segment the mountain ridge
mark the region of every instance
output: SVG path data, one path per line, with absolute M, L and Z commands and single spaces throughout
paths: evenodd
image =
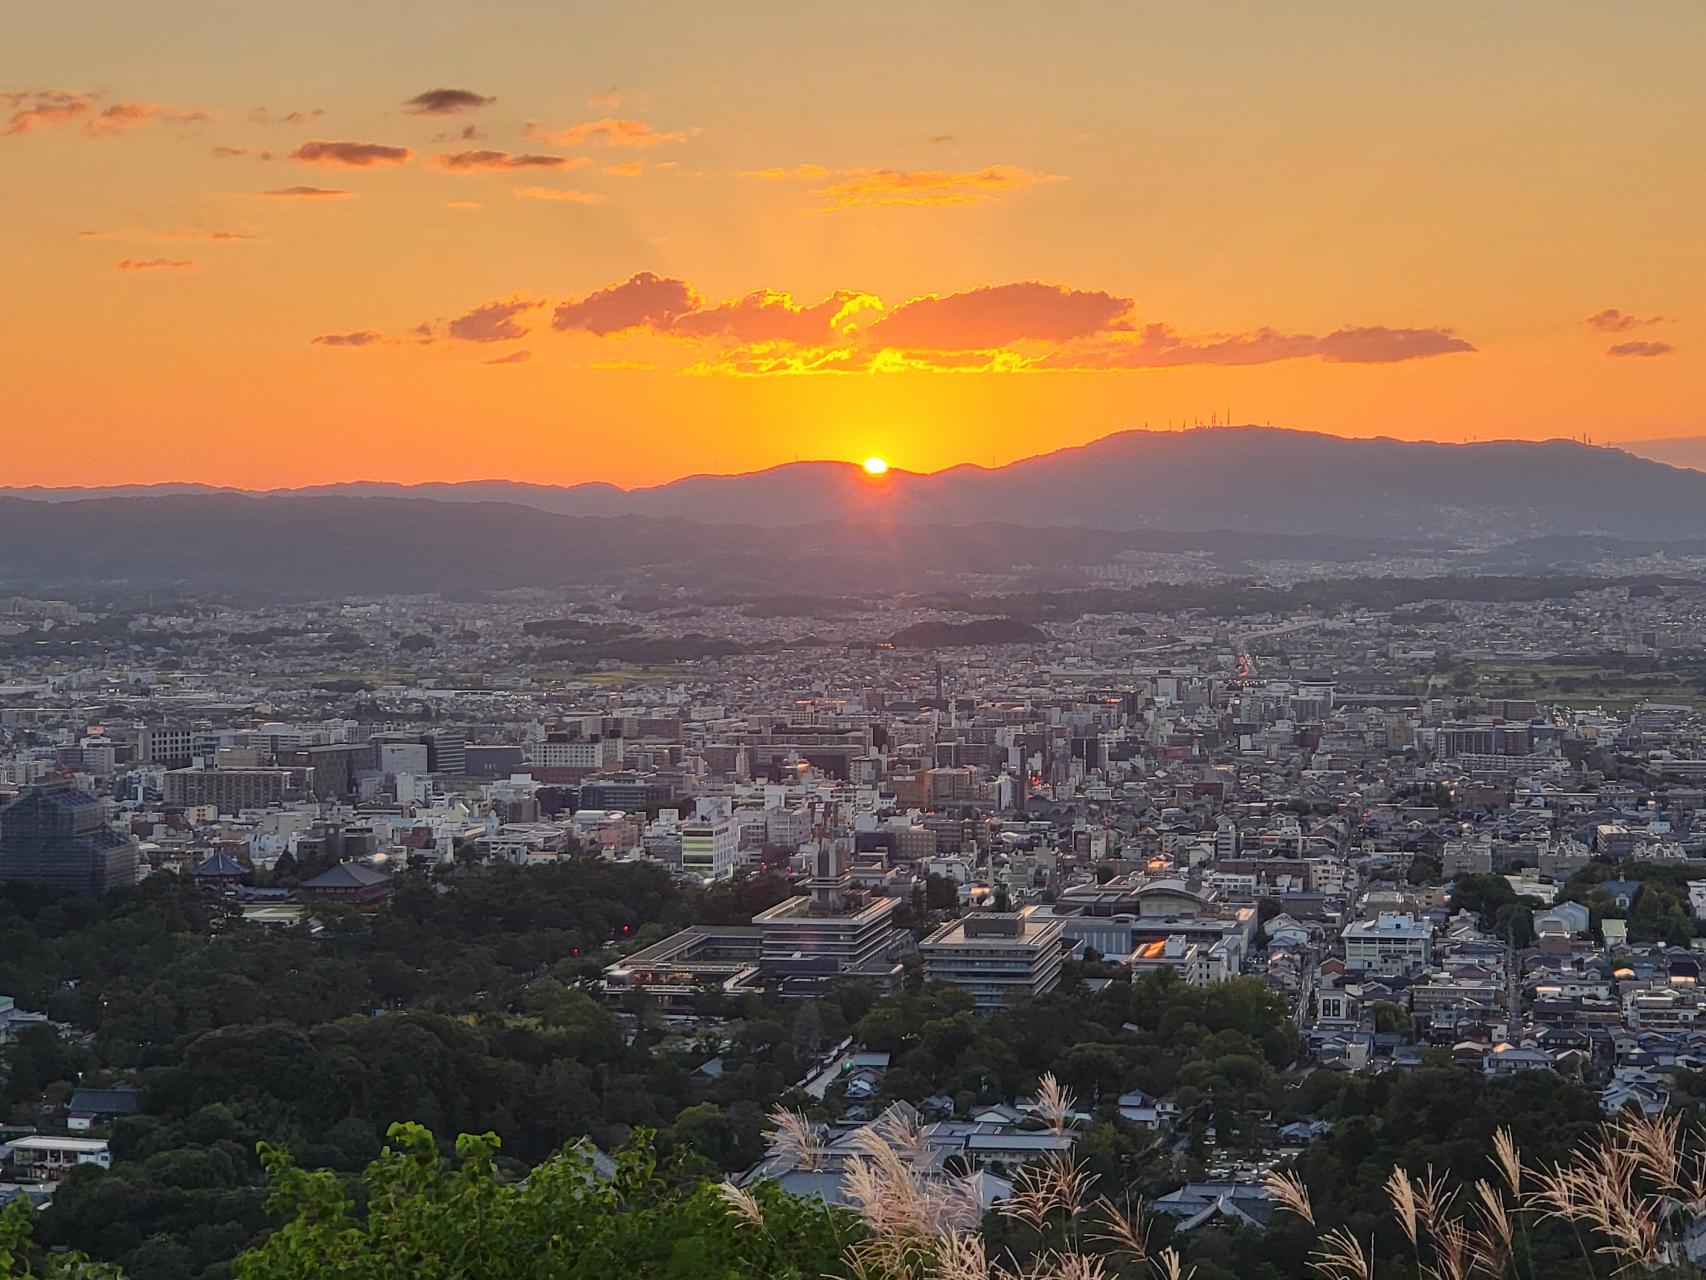
M 895 468 L 876 478 L 854 463 L 830 461 L 793 462 L 733 475 L 701 473 L 631 490 L 597 480 L 562 486 L 510 480 L 401 483 L 361 480 L 264 492 L 189 484 L 98 489 L 9 489 L 0 494 L 39 503 L 244 493 L 266 498 L 379 497 L 459 503 L 504 502 L 573 517 L 626 516 L 782 527 L 841 520 L 884 525 L 971 524 L 993 519 L 1028 526 L 1404 537 L 1494 543 L 1566 533 L 1663 540 L 1706 536 L 1706 474 L 1639 457 L 1620 449 L 1567 440 L 1442 443 L 1245 426 L 1199 428 L 1181 432 L 1126 431 L 992 468 L 969 462 L 928 474 Z

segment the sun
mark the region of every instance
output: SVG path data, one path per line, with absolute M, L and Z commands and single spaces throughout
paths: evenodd
M 884 458 L 876 456 L 866 457 L 862 465 L 865 472 L 872 476 L 882 476 L 889 470 L 889 464 Z

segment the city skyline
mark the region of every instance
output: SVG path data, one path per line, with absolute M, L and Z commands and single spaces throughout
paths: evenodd
M 0 151 L 21 192 L 1 266 L 14 484 L 201 482 L 267 489 L 366 478 L 415 482 L 484 476 L 633 486 L 814 458 L 882 458 L 904 471 L 1001 464 L 1127 429 L 1220 419 L 1398 439 L 1580 438 L 1614 444 L 1696 435 L 1694 323 L 1706 279 L 1688 215 L 1701 183 L 1688 151 L 1706 108 L 1686 55 L 1706 16 L 1672 7 L 1425 14 L 1317 3 L 1286 10 L 1071 7 L 1042 22 L 1029 5 L 803 9 L 782 24 L 762 5 L 620 13 L 540 4 L 479 16 L 445 5 L 301 6 L 291 27 L 259 33 L 239 15 L 176 2 L 138 14 L 90 3 L 78 25 L 61 11 L 18 14 L 0 101 Z

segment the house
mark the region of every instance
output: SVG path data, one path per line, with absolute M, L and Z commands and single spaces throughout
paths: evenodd
M 0 1146 L 0 1158 L 11 1162 L 20 1179 L 26 1181 L 57 1182 L 64 1178 L 71 1168 L 85 1164 L 92 1164 L 104 1169 L 111 1167 L 111 1156 L 107 1140 L 83 1137 L 33 1134 L 12 1139 Z
M 1599 891 L 1604 892 L 1618 910 L 1629 911 L 1644 886 L 1639 880 L 1622 880 L 1606 880 L 1599 885 Z
M 1529 1070 L 1550 1069 L 1555 1065 L 1549 1054 L 1534 1047 L 1513 1045 L 1507 1042 L 1502 1042 L 1493 1046 L 1491 1052 L 1486 1055 L 1484 1068 L 1487 1073 L 1497 1075 L 1513 1074 Z
M 74 1132 L 85 1132 L 96 1125 L 108 1126 L 120 1117 L 135 1114 L 139 1109 L 139 1090 L 130 1086 L 118 1086 L 105 1089 L 79 1088 L 73 1091 L 67 1107 L 67 1127 Z
M 49 1022 L 46 1014 L 16 1009 L 12 996 L 0 996 L 0 1047 L 8 1044 L 26 1027 Z
M 1120 1096 L 1117 1101 L 1118 1113 L 1123 1120 L 1153 1130 L 1169 1129 L 1178 1119 L 1179 1109 L 1176 1103 L 1157 1099 L 1140 1091 L 1132 1091 Z
M 1260 1231 L 1265 1229 L 1277 1206 L 1271 1194 L 1263 1186 L 1230 1182 L 1188 1183 L 1152 1201 L 1152 1210 L 1177 1218 L 1176 1231 L 1186 1232 L 1219 1219 Z

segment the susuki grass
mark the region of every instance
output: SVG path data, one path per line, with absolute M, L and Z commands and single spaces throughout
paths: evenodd
M 1417 1175 L 1395 1166 L 1384 1185 L 1391 1214 L 1410 1250 L 1406 1258 L 1377 1258 L 1374 1238 L 1320 1223 L 1307 1185 L 1295 1172 L 1274 1170 L 1263 1183 L 1279 1208 L 1319 1231 L 1308 1264 L 1319 1280 L 1381 1280 L 1383 1262 L 1391 1262 L 1391 1274 L 1437 1280 L 1542 1280 L 1526 1244 L 1530 1227 L 1552 1219 L 1572 1226 L 1590 1270 L 1618 1274 L 1648 1270 L 1681 1260 L 1682 1230 L 1706 1210 L 1706 1147 L 1678 1116 L 1628 1113 L 1605 1124 L 1566 1160 L 1550 1167 L 1526 1165 L 1511 1133 L 1501 1128 L 1493 1136 L 1489 1175 L 1459 1182 L 1428 1167 Z M 936 1165 L 915 1112 L 893 1108 L 857 1134 L 841 1167 L 841 1196 L 862 1217 L 867 1233 L 848 1251 L 847 1266 L 856 1280 L 1114 1280 L 1114 1276 L 1188 1280 L 1192 1271 L 1174 1248 L 1154 1250 L 1141 1206 L 1123 1208 L 1095 1192 L 1096 1179 L 1069 1154 L 1035 1162 L 1015 1174 L 1013 1193 L 992 1210 L 1028 1228 L 1038 1243 L 1031 1257 L 994 1256 L 981 1228 L 985 1208 L 979 1175 L 949 1173 Z M 807 1118 L 780 1108 L 771 1115 L 773 1148 L 803 1168 L 824 1169 L 827 1156 Z M 1046 1075 L 1038 1088 L 1037 1110 L 1056 1133 L 1069 1127 L 1074 1102 L 1071 1092 Z M 722 1194 L 730 1212 L 762 1224 L 762 1205 L 747 1193 L 727 1185 Z

